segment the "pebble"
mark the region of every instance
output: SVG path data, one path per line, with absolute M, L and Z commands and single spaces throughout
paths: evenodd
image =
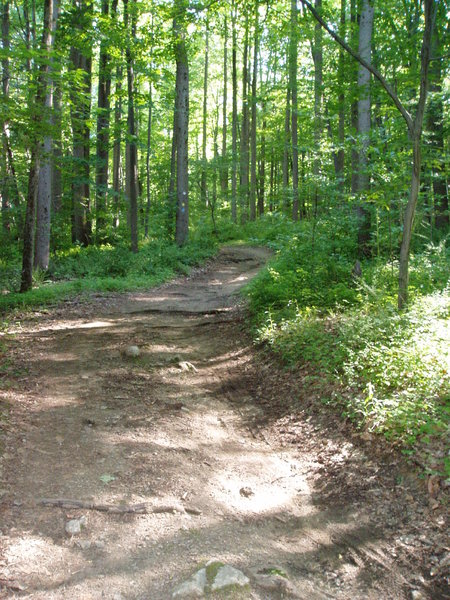
M 140 351 L 138 347 L 139 346 L 131 345 L 125 349 L 125 354 L 127 357 L 134 358 L 138 357 L 140 355 Z

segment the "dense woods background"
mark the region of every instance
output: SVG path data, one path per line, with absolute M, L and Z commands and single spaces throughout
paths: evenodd
M 84 289 L 127 289 L 155 283 L 213 253 L 217 242 L 241 238 L 270 244 L 279 256 L 249 292 L 259 338 L 268 341 L 293 360 L 301 356 L 362 389 L 367 413 L 377 409 L 374 389 L 385 396 L 402 387 L 402 407 L 421 385 L 423 402 L 442 397 L 449 378 L 442 364 L 442 330 L 426 358 L 412 323 L 420 314 L 429 330 L 447 314 L 448 155 L 449 11 L 445 0 L 347 0 L 283 1 L 218 0 L 214 2 L 137 0 L 22 0 L 1 2 L 1 197 L 0 280 L 3 308 L 52 299 Z M 338 314 L 327 339 L 323 315 Z M 395 312 L 394 305 L 405 308 L 409 292 L 413 302 L 409 314 Z M 381 351 L 376 359 L 375 342 L 389 351 L 389 365 Z M 355 360 L 363 339 L 365 356 L 360 365 Z M 414 419 L 424 409 L 424 403 L 414 408 Z

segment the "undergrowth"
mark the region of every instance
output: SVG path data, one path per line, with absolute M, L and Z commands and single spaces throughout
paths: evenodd
M 327 390 L 325 402 L 334 404 L 360 427 L 383 434 L 392 442 L 400 445 L 406 453 L 413 453 L 415 445 L 445 438 L 448 433 L 450 385 L 449 320 L 450 312 L 448 278 L 449 254 L 444 241 L 437 245 L 429 245 L 410 259 L 410 305 L 408 310 L 400 313 L 396 310 L 397 265 L 378 259 L 363 262 L 361 279 L 352 275 L 355 262 L 355 231 L 347 227 L 343 232 L 337 223 L 318 223 L 313 237 L 311 230 L 301 224 L 287 233 L 284 218 L 266 220 L 265 229 L 253 240 L 268 244 L 276 252 L 268 267 L 246 288 L 256 340 L 267 344 L 293 368 L 300 364 L 307 364 L 320 375 Z M 335 382 L 335 393 L 329 398 L 329 382 Z
M 142 244 L 139 253 L 132 253 L 126 246 L 90 246 L 85 248 L 78 246 L 66 251 L 56 252 L 51 258 L 47 272 L 35 272 L 33 289 L 26 293 L 18 293 L 20 282 L 20 264 L 18 260 L 0 261 L 0 284 L 2 291 L 0 298 L 0 313 L 13 309 L 43 305 L 56 302 L 78 294 L 97 292 L 121 292 L 151 287 L 161 283 L 181 273 L 186 275 L 193 266 L 201 263 L 216 252 L 217 244 L 211 237 L 205 236 L 201 239 L 195 240 L 181 248 L 172 243 L 153 240 Z

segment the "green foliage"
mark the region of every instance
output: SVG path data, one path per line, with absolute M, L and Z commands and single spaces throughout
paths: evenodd
M 59 251 L 52 258 L 47 273 L 35 273 L 33 290 L 22 295 L 16 292 L 19 282 L 20 270 L 17 262 L 13 271 L 11 265 L 5 266 L 0 262 L 0 281 L 6 284 L 6 274 L 15 274 L 4 294 L 0 298 L 0 311 L 6 311 L 18 307 L 33 306 L 55 302 L 75 294 L 98 291 L 109 292 L 124 291 L 154 286 L 180 273 L 188 273 L 191 267 L 205 260 L 214 254 L 216 247 L 214 240 L 203 235 L 201 239 L 195 240 L 180 248 L 168 242 L 151 241 L 143 244 L 139 253 L 134 254 L 126 246 L 90 246 L 86 248 L 77 245 L 66 251 Z
M 449 308 L 449 290 L 446 286 L 448 267 L 448 252 L 443 242 L 437 246 L 429 245 L 412 259 L 411 280 L 413 301 L 408 312 L 399 313 L 394 306 L 395 288 L 390 265 L 378 261 L 362 265 L 364 278 L 356 284 L 352 279 L 350 253 L 342 255 L 332 251 L 326 252 L 326 238 L 317 233 L 314 251 L 300 225 L 290 240 L 282 242 L 282 222 L 265 233 L 278 250 L 277 255 L 267 269 L 247 287 L 257 340 L 266 343 L 289 364 L 306 363 L 319 372 L 324 382 L 334 382 L 337 390 L 333 401 L 342 407 L 344 415 L 375 432 L 382 433 L 389 439 L 406 446 L 414 444 L 419 438 L 444 434 L 449 415 L 444 403 L 450 397 Z M 338 237 L 328 247 L 340 244 Z M 276 230 L 275 239 L 271 234 Z

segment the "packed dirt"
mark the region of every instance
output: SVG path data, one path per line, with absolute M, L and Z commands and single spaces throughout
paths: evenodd
M 303 370 L 288 371 L 264 350 L 253 346 L 247 333 L 245 308 L 236 292 L 258 272 L 269 256 L 266 249 L 237 246 L 224 248 L 215 260 L 189 277 L 144 293 L 100 296 L 87 303 L 73 301 L 11 323 L 6 355 L 12 362 L 2 384 L 0 426 L 0 597 L 45 600 L 79 599 L 168 600 L 174 589 L 212 558 L 237 568 L 250 578 L 250 586 L 221 593 L 220 598 L 278 599 L 285 597 L 316 599 L 448 599 L 445 576 L 450 566 L 444 507 L 399 456 L 372 436 L 359 433 L 322 405 Z M 67 532 L 69 520 L 81 525 L 80 531 Z

